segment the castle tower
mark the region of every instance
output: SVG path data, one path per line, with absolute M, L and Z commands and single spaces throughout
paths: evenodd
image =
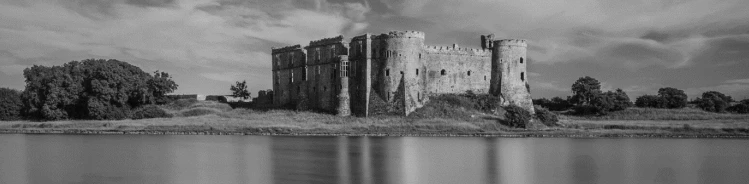
M 348 87 L 349 85 L 348 75 L 349 73 L 349 65 L 348 56 L 344 55 L 338 56 L 340 60 L 339 67 L 339 71 L 340 71 L 338 84 L 340 84 L 340 90 L 338 96 L 337 94 L 338 100 L 338 105 L 336 109 L 336 114 L 339 116 L 351 116 L 350 105 L 350 99 Z
M 529 89 L 526 87 L 528 79 L 527 74 L 527 56 L 526 58 L 527 45 L 525 40 L 511 39 L 494 41 L 492 51 L 492 68 L 490 86 L 490 94 L 501 97 L 502 99 L 502 107 L 513 104 L 534 113 L 534 110 Z
M 392 31 L 388 33 L 383 45 L 385 49 L 385 58 L 380 67 L 380 71 L 382 75 L 377 75 L 382 83 L 378 87 L 378 92 L 383 99 L 389 104 L 400 114 L 408 114 L 417 108 L 423 106 L 421 98 L 424 94 L 423 80 L 424 65 L 420 59 L 423 46 L 424 46 L 424 33 L 417 31 Z M 422 71 L 422 75 L 418 76 L 416 70 L 419 69 Z

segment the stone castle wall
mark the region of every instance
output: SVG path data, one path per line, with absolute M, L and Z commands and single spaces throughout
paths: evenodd
M 527 81 L 526 62 L 519 62 L 525 59 L 526 45 L 524 40 L 494 40 L 493 35 L 481 36 L 482 48 L 461 48 L 456 45 L 450 46 L 424 46 L 425 33 L 416 31 L 393 31 L 386 34 L 375 35 L 369 34 L 353 37 L 349 43 L 341 36 L 313 41 L 303 49 L 298 45 L 273 50 L 274 90 L 273 102 L 277 105 L 301 103 L 310 108 L 360 116 L 367 116 L 380 113 L 405 115 L 424 105 L 428 100 L 430 95 L 450 93 L 464 93 L 469 90 L 475 93 L 488 93 L 501 96 L 505 100 L 502 105 L 514 104 L 532 109 L 529 92 L 526 88 Z

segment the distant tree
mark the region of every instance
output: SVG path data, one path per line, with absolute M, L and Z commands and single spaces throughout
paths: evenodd
M 646 108 L 644 107 L 657 108 L 665 108 L 667 103 L 664 98 L 654 95 L 645 95 L 638 97 L 635 102 L 636 107 L 641 107 Z
M 21 110 L 23 106 L 20 99 L 21 92 L 17 90 L 8 88 L 0 88 L 0 120 L 15 120 L 20 119 L 21 115 Z
M 716 91 L 708 91 L 703 93 L 701 97 L 696 100 L 697 102 L 697 106 L 702 109 L 706 111 L 713 112 L 717 112 L 721 113 L 726 111 L 725 110 L 729 107 L 731 101 L 733 101 L 732 98 L 721 93 Z
M 179 86 L 174 82 L 169 74 L 165 72 L 159 72 L 158 70 L 154 72 L 152 79 L 151 77 L 147 82 L 148 88 L 151 92 L 151 96 L 154 98 L 151 100 L 157 104 L 164 104 L 168 102 L 166 98 L 166 94 L 174 92 Z
M 171 92 L 178 87 L 165 72 L 155 73 L 155 77 L 150 75 L 139 68 L 128 63 L 112 59 L 108 60 L 98 59 L 88 59 L 81 61 L 73 61 L 66 63 L 62 66 L 55 66 L 49 67 L 36 65 L 24 70 L 24 76 L 26 80 L 26 87 L 21 97 L 24 106 L 23 112 L 32 118 L 48 120 L 67 119 L 124 119 L 130 117 L 130 109 L 153 103 L 155 98 L 162 97 L 166 93 Z
M 247 89 L 246 81 L 242 81 L 242 82 L 237 81 L 236 84 L 231 86 L 230 90 L 232 91 L 232 95 L 233 97 L 246 99 L 250 97 L 251 95 L 251 94 Z
M 615 111 L 623 110 L 632 106 L 633 104 L 627 94 L 621 89 L 617 89 L 613 92 L 610 91 L 605 94 L 613 99 L 614 105 L 612 109 L 610 110 Z
M 589 76 L 585 76 L 578 79 L 572 86 L 572 91 L 574 95 L 572 97 L 572 103 L 578 105 L 589 105 L 594 98 L 596 98 L 601 92 L 601 86 L 599 81 Z
M 727 111 L 735 113 L 744 114 L 745 114 L 749 113 L 749 99 L 746 99 L 739 102 L 739 103 L 728 108 Z
M 686 106 L 687 102 L 687 96 L 683 90 L 680 90 L 675 88 L 669 87 L 665 87 L 667 88 L 660 88 L 657 95 L 665 101 L 665 107 L 662 108 L 672 108 L 670 109 L 678 108 L 682 108 Z

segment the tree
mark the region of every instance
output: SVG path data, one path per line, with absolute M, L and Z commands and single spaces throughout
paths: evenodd
M 665 87 L 667 88 L 660 88 L 657 95 L 665 101 L 665 107 L 662 108 L 672 108 L 670 109 L 678 108 L 682 108 L 686 106 L 687 102 L 687 96 L 683 90 L 680 90 L 675 88 L 669 87 Z
M 630 99 L 627 94 L 623 90 L 618 88 L 614 93 L 610 91 L 605 94 L 607 95 L 613 99 L 614 107 L 613 105 L 612 111 L 616 111 L 623 110 L 632 106 L 633 105 Z
M 230 89 L 232 92 L 232 96 L 234 97 L 246 99 L 250 97 L 251 95 L 251 94 L 247 89 L 246 81 L 242 81 L 242 82 L 237 81 L 235 85 L 232 85 Z
M 601 86 L 599 81 L 589 76 L 585 76 L 578 79 L 572 86 L 572 91 L 574 95 L 572 97 L 572 103 L 578 105 L 585 105 L 590 104 L 593 99 L 601 93 Z
M 157 73 L 152 76 L 137 67 L 118 60 L 89 59 L 81 61 L 72 61 L 60 66 L 49 67 L 36 65 L 24 70 L 24 76 L 26 80 L 26 88 L 21 96 L 23 106 L 23 112 L 32 118 L 48 120 L 69 119 L 124 119 L 130 116 L 130 110 L 144 105 L 154 103 L 155 98 L 162 97 L 166 93 L 172 92 L 178 87 L 165 72 Z
M 22 103 L 20 97 L 21 92 L 17 90 L 8 88 L 0 88 L 0 120 L 15 120 L 20 119 L 21 115 Z
M 721 93 L 716 91 L 708 91 L 703 93 L 701 98 L 697 99 L 697 106 L 702 109 L 706 111 L 712 112 L 716 112 L 720 113 L 725 112 L 726 108 L 728 108 L 729 104 L 733 101 L 732 98 Z
M 179 86 L 174 82 L 169 74 L 165 72 L 159 72 L 158 70 L 154 72 L 152 79 L 151 77 L 147 82 L 148 88 L 151 92 L 151 96 L 154 98 L 151 100 L 157 104 L 165 104 L 167 101 L 166 94 L 174 92 Z

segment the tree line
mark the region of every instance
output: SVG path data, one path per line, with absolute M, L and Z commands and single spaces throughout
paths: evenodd
M 671 87 L 660 88 L 656 95 L 645 95 L 638 97 L 633 103 L 624 91 L 620 89 L 613 91 L 602 92 L 600 82 L 594 78 L 586 76 L 580 78 L 573 84 L 571 88 L 573 95 L 566 98 L 556 97 L 550 99 L 542 98 L 533 100 L 533 103 L 553 111 L 565 111 L 570 110 L 574 113 L 580 115 L 587 115 L 591 114 L 604 115 L 610 112 L 622 110 L 630 107 L 675 109 L 682 108 L 689 106 L 699 108 L 706 111 L 720 113 L 749 113 L 749 99 L 738 101 L 733 100 L 732 97 L 716 91 L 709 91 L 705 92 L 699 97 L 689 102 L 687 94 L 682 90 Z
M 113 120 L 130 118 L 136 111 L 148 105 L 155 104 L 162 104 L 168 101 L 165 95 L 174 91 L 178 86 L 168 73 L 156 71 L 150 74 L 131 64 L 113 59 L 87 59 L 80 61 L 72 61 L 59 66 L 45 66 L 35 65 L 24 70 L 23 75 L 25 79 L 25 89 L 21 91 L 5 88 L 0 89 L 0 102 L 4 105 L 0 106 L 0 119 L 6 120 L 19 119 L 46 120 L 79 119 Z

